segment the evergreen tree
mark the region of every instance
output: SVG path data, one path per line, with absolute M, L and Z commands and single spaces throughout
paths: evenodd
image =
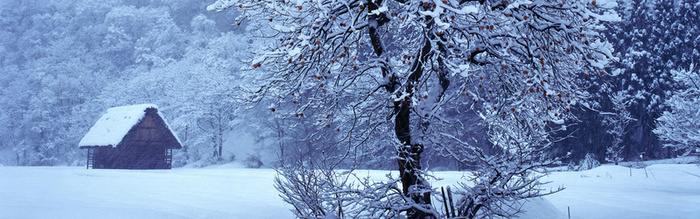
M 617 39 L 616 50 L 621 58 L 623 73 L 614 79 L 617 85 L 613 91 L 625 93 L 631 101 L 627 109 L 634 120 L 630 123 L 622 143 L 624 145 L 623 158 L 636 160 L 642 152 L 652 159 L 667 157 L 673 154 L 662 148 L 662 143 L 653 132 L 656 126 L 655 122 L 670 105 L 664 105 L 664 100 L 668 99 L 674 88 L 671 70 L 683 68 L 700 59 L 700 20 L 700 3 L 692 0 L 666 1 L 648 0 L 624 1 L 619 10 L 624 20 L 619 27 L 611 28 L 610 38 Z

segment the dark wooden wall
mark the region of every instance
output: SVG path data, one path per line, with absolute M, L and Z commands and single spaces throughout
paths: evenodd
M 126 150 L 118 148 L 103 147 L 99 148 L 93 148 L 94 163 L 92 165 L 93 169 L 171 169 L 171 155 L 167 152 L 173 149 L 157 148 L 140 148 L 137 150 Z

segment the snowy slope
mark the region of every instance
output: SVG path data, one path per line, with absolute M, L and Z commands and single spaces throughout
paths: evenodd
M 242 169 L 229 166 L 216 168 L 200 169 L 185 168 L 169 170 L 90 170 L 74 167 L 0 167 L 0 218 L 293 218 L 288 206 L 279 197 L 273 186 L 274 171 L 267 169 Z M 604 166 L 584 172 L 555 172 L 544 179 L 553 181 L 552 186 L 564 185 L 568 189 L 544 199 L 532 200 L 525 205 L 526 213 L 520 218 L 566 218 L 567 206 L 571 209 L 572 218 L 700 218 L 700 168 L 696 165 L 672 164 L 660 164 L 647 167 L 646 175 L 644 169 L 632 169 L 632 177 L 629 168 L 614 166 Z M 435 186 L 445 186 L 457 181 L 465 174 L 461 172 L 435 172 L 436 176 L 445 179 L 432 184 Z M 385 175 L 387 171 L 365 171 L 378 180 Z

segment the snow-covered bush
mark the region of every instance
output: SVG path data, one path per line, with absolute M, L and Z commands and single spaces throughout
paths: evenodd
M 577 169 L 579 171 L 589 170 L 597 167 L 601 165 L 599 161 L 597 160 L 595 155 L 591 153 L 587 153 L 589 154 L 586 154 L 585 159 L 581 160 L 581 161 Z
M 550 159 L 541 152 L 551 147 L 551 142 L 546 139 L 535 137 L 548 133 L 543 129 L 530 129 L 522 125 L 517 125 L 519 121 L 506 118 L 498 118 L 498 122 L 489 123 L 488 140 L 494 144 L 495 152 L 488 153 L 478 148 L 466 147 L 443 148 L 442 153 L 448 156 L 452 156 L 464 163 L 469 163 L 478 170 L 474 172 L 467 182 L 461 182 L 455 191 L 458 196 L 455 206 L 457 216 L 467 218 L 484 218 L 498 216 L 509 218 L 514 217 L 520 213 L 520 208 L 526 199 L 543 196 L 557 192 L 564 188 L 550 189 L 545 190 L 541 188 L 547 182 L 541 182 L 540 178 L 546 175 L 545 167 L 554 163 L 558 163 L 559 159 Z
M 573 161 L 572 161 L 568 163 L 567 166 L 567 171 L 575 171 L 577 170 L 577 166 L 575 162 Z
M 192 167 L 204 167 L 213 165 L 217 165 L 230 163 L 235 161 L 236 157 L 234 153 L 230 152 L 226 152 L 226 155 L 221 157 L 207 157 L 200 160 L 192 161 L 194 162 L 189 162 L 188 165 L 192 165 Z
M 260 155 L 258 154 L 249 154 L 244 161 L 243 160 L 245 166 L 248 168 L 259 168 L 263 166 L 264 164 L 261 160 Z
M 340 171 L 333 168 L 335 164 L 319 159 L 311 159 L 289 163 L 277 170 L 278 174 L 275 179 L 275 186 L 283 200 L 293 206 L 292 212 L 299 218 L 402 218 L 401 213 L 419 204 L 412 200 L 406 199 L 400 186 L 400 178 L 393 178 L 389 173 L 386 181 L 374 181 L 367 177 L 359 177 L 351 170 Z M 431 192 L 425 187 L 411 187 L 417 192 Z M 440 214 L 428 209 L 422 209 L 434 215 Z
M 188 164 L 188 154 L 184 151 L 188 150 L 185 148 L 188 146 L 183 146 L 183 150 L 178 150 L 174 151 L 173 157 L 172 160 L 172 166 L 173 168 L 182 167 Z
M 341 206 L 333 200 L 326 197 L 333 192 L 337 184 L 334 182 L 335 178 L 335 173 L 333 170 L 308 168 L 303 165 L 295 165 L 278 170 L 278 174 L 275 178 L 275 187 L 279 192 L 284 201 L 295 207 L 293 211 L 296 217 L 301 218 L 332 218 L 332 216 L 342 216 Z
M 654 132 L 659 138 L 665 142 L 667 146 L 684 152 L 684 156 L 699 149 L 700 149 L 700 72 L 692 63 L 688 69 L 674 70 L 671 71 L 673 79 L 678 87 L 665 103 L 669 110 L 664 112 L 657 120 L 657 126 Z

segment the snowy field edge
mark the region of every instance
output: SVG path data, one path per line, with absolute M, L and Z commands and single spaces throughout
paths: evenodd
M 171 170 L 88 170 L 78 167 L 0 167 L 0 218 L 293 218 L 290 207 L 281 200 L 273 186 L 275 171 L 271 169 L 244 169 L 232 164 L 207 168 L 178 168 Z M 655 164 L 641 169 L 620 166 L 606 165 L 587 171 L 575 172 L 554 172 L 544 178 L 552 187 L 565 186 L 566 190 L 541 199 L 529 200 L 524 207 L 525 211 L 520 218 L 567 218 L 567 209 L 571 209 L 572 218 L 698 218 L 700 209 L 700 166 L 693 164 Z M 445 171 L 433 173 L 443 180 L 432 182 L 434 186 L 454 185 L 466 172 Z M 373 179 L 380 180 L 390 171 L 380 171 L 368 170 L 357 173 L 370 175 Z

